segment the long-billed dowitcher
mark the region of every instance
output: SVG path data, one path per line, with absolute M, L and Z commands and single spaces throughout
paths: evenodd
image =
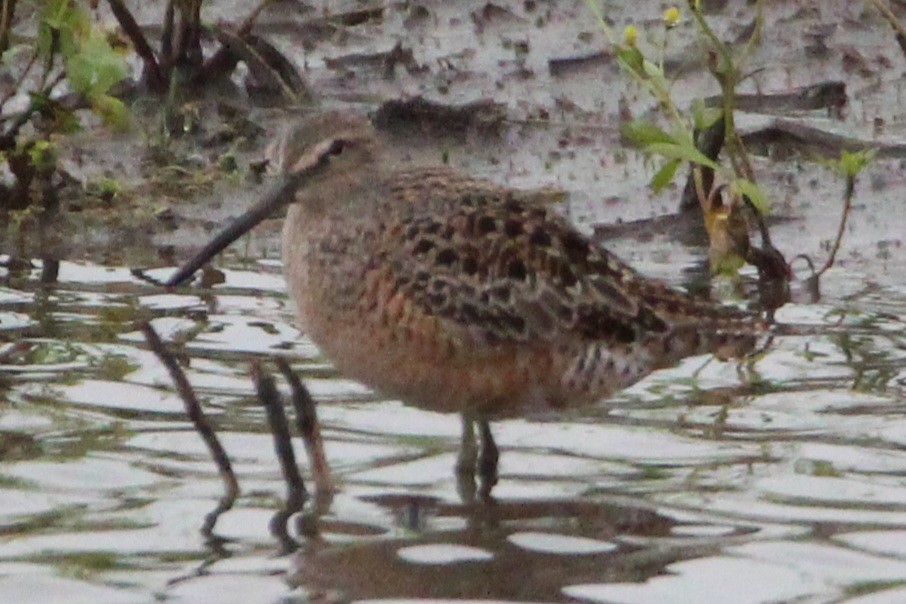
M 544 192 L 514 189 L 471 177 L 445 167 L 402 167 L 387 159 L 367 117 L 355 112 L 331 112 L 293 124 L 277 147 L 277 162 L 285 183 L 228 228 L 169 281 L 178 285 L 209 259 L 280 206 L 290 204 L 282 233 L 284 272 L 304 330 L 341 371 L 386 394 L 430 410 L 461 413 L 479 422 L 482 448 L 478 469 L 488 484 L 495 482 L 497 453 L 487 420 L 536 410 L 569 408 L 599 399 L 689 355 L 707 352 L 736 354 L 750 346 L 761 324 L 744 312 L 692 296 L 640 275 L 612 254 L 592 243 L 551 207 Z M 465 425 L 460 468 L 470 475 L 476 471 L 471 419 Z

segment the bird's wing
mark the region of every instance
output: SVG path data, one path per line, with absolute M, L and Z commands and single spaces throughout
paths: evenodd
M 593 342 L 632 342 L 669 329 L 667 323 L 643 297 L 645 280 L 610 253 L 594 244 L 547 204 L 538 202 L 536 192 L 523 192 L 441 171 L 422 171 L 407 181 L 405 176 L 397 176 L 398 191 L 390 193 L 410 197 L 408 204 L 393 203 L 394 208 L 405 208 L 380 237 L 388 239 L 381 247 L 389 252 L 384 265 L 392 270 L 393 288 L 419 312 L 458 323 L 492 341 L 553 341 L 565 337 Z

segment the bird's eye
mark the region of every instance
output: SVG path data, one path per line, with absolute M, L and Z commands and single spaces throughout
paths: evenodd
M 329 150 L 329 154 L 333 156 L 341 155 L 349 142 L 341 139 L 337 139 L 333 141 Z

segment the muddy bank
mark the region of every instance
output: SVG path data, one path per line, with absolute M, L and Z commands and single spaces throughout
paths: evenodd
M 469 172 L 520 187 L 554 186 L 570 194 L 565 209 L 580 225 L 644 222 L 609 234 L 607 243 L 637 255 L 664 253 L 678 242 L 669 231 L 653 238 L 645 221 L 675 212 L 680 194 L 676 186 L 654 196 L 645 185 L 657 167 L 621 145 L 618 134 L 622 108 L 638 118 L 652 111 L 652 100 L 622 77 L 583 0 L 546 3 L 424 2 L 363 7 L 356 2 L 331 4 L 331 14 L 294 5 L 289 12 L 279 5 L 262 13 L 255 29 L 295 64 L 318 99 L 315 107 L 353 106 L 373 113 L 403 159 L 446 161 Z M 239 69 L 230 85 L 186 101 L 182 109 L 195 119 L 191 132 L 170 141 L 165 150 L 151 149 L 147 131 L 157 118 L 147 99 L 136 100 L 133 131 L 115 136 L 97 126 L 61 141 L 63 167 L 73 180 L 65 188 L 63 209 L 43 227 L 8 227 L 3 250 L 27 257 L 88 258 L 140 267 L 176 264 L 230 216 L 236 215 L 261 192 L 258 162 L 268 141 L 294 113 L 316 109 L 264 106 Z M 904 60 L 886 23 L 873 13 L 846 2 L 768 4 L 763 41 L 748 67 L 752 73 L 741 91 L 756 100 L 741 103 L 740 127 L 749 133 L 758 175 L 774 202 L 774 215 L 791 219 L 777 229 L 777 243 L 788 256 L 804 253 L 819 257 L 839 214 L 842 183 L 808 156 L 796 134 L 807 132 L 896 149 L 906 137 L 899 111 Z M 862 180 L 841 260 L 875 272 L 903 265 L 903 213 L 890 210 L 903 195 L 901 160 L 896 153 L 881 154 Z M 664 61 L 681 104 L 718 92 L 706 71 L 692 23 L 687 19 L 671 32 Z M 603 10 L 618 32 L 629 23 L 656 38 L 662 34 L 660 4 L 607 2 Z M 720 36 L 729 41 L 745 39 L 755 15 L 747 2 L 712 3 L 709 17 Z M 795 101 L 794 91 L 825 82 L 841 82 L 845 104 L 842 111 Z M 275 224 L 258 230 L 241 252 L 256 256 L 276 254 Z M 242 9 L 227 2 L 209 2 L 203 18 L 215 22 Z M 138 19 L 152 35 L 160 8 L 150 3 L 136 10 Z M 106 200 L 97 187 L 115 181 L 117 194 Z M 695 246 L 680 253 L 679 264 L 701 253 Z M 758 94 L 779 96 L 784 102 L 759 102 Z M 663 249 L 647 249 L 653 240 Z

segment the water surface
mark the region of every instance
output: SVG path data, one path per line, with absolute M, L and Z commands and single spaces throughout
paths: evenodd
M 58 285 L 41 285 L 37 261 L 33 270 L 6 277 L 0 292 L 0 327 L 4 344 L 0 369 L 0 591 L 8 602 L 277 602 L 412 598 L 619 602 L 708 601 L 728 592 L 738 602 L 831 601 L 868 594 L 896 602 L 906 588 L 906 423 L 902 411 L 906 381 L 906 287 L 871 285 L 863 276 L 836 269 L 832 276 L 850 296 L 780 309 L 780 321 L 820 327 L 818 335 L 776 337 L 757 356 L 728 364 L 706 356 L 691 358 L 600 404 L 568 414 L 497 422 L 494 433 L 502 450 L 501 477 L 492 503 L 463 499 L 453 473 L 459 438 L 460 420 L 387 401 L 339 375 L 294 326 L 277 265 L 266 261 L 248 270 L 227 270 L 224 285 L 168 293 L 121 268 L 63 262 Z M 280 516 L 286 491 L 249 373 L 249 360 L 287 356 L 318 399 L 328 458 L 340 487 L 332 501 L 312 501 L 284 524 Z M 187 372 L 235 465 L 243 491 L 234 508 L 220 517 L 210 538 L 199 531 L 222 494 L 222 484 L 199 436 L 193 431 L 164 368 L 147 349 L 136 326 L 148 319 L 168 342 L 187 356 Z

